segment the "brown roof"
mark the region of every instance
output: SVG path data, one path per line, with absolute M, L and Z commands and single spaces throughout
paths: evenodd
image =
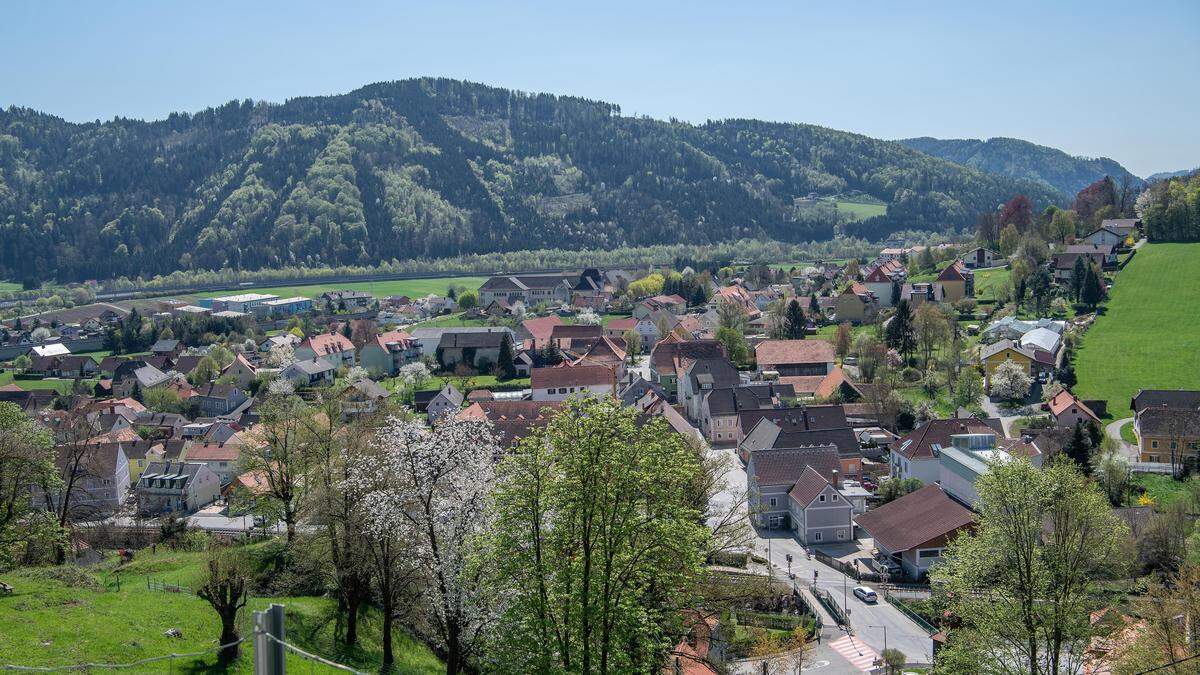
M 928 459 L 934 457 L 933 446 L 938 445 L 944 447 L 951 445 L 951 436 L 956 434 L 975 433 L 993 433 L 1000 437 L 1004 436 L 998 419 L 982 419 L 970 417 L 955 419 L 933 419 L 890 444 L 893 451 L 908 459 Z
M 531 388 L 535 389 L 612 384 L 615 380 L 615 373 L 611 368 L 601 365 L 562 365 L 554 367 L 536 368 L 531 369 Z
M 966 276 L 965 268 L 961 260 L 955 260 L 954 262 L 943 269 L 936 279 L 939 281 L 964 281 Z
M 558 402 L 540 402 L 520 400 L 489 400 L 475 402 L 457 415 L 458 419 L 475 420 L 488 420 L 492 424 L 501 445 L 507 446 L 528 435 L 532 429 L 546 426 L 555 413 L 564 405 Z
M 225 461 L 237 461 L 241 454 L 241 446 L 237 444 L 222 443 L 218 444 L 210 444 L 206 443 L 193 445 L 185 450 L 186 460 L 192 462 Z
M 905 551 L 939 537 L 951 534 L 973 523 L 976 516 L 971 510 L 949 497 L 939 485 L 933 484 L 922 488 L 858 516 L 854 521 L 874 539 L 877 545 L 893 553 Z
M 756 359 L 760 367 L 781 364 L 820 363 L 832 363 L 835 359 L 835 351 L 832 344 L 823 340 L 765 340 L 757 345 L 755 349 Z
M 551 338 L 556 340 L 578 338 L 598 338 L 602 336 L 603 332 L 603 327 L 598 325 L 591 325 L 575 324 L 573 325 L 561 324 L 553 327 L 550 334 Z
M 789 496 L 801 506 L 809 506 L 821 493 L 831 483 L 811 466 L 807 466 L 804 472 L 790 491 Z
M 543 341 L 549 339 L 555 326 L 564 325 L 560 317 L 556 315 L 550 316 L 525 320 L 521 324 L 534 340 Z
M 300 345 L 312 348 L 317 356 L 321 356 L 354 350 L 354 345 L 350 340 L 340 333 L 329 333 L 311 336 Z
M 783 449 L 772 449 L 757 451 L 752 454 L 751 459 L 755 478 L 759 486 L 770 485 L 792 485 L 804 474 L 806 469 L 810 467 L 830 479 L 841 466 L 837 447 L 830 445 Z
M 687 340 L 683 341 L 665 340 L 656 344 L 651 353 L 651 364 L 654 369 L 661 374 L 675 375 L 678 360 L 685 358 L 693 359 L 710 358 L 721 358 L 725 356 L 723 344 L 716 340 Z
M 1060 415 L 1069 408 L 1073 406 L 1078 408 L 1089 417 L 1099 420 L 1095 413 L 1072 394 L 1069 390 L 1063 389 L 1048 403 L 1048 407 L 1051 413 L 1056 416 Z

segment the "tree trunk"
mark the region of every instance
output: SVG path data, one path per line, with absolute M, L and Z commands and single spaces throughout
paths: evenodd
M 391 602 L 385 602 L 383 609 L 383 624 L 382 628 L 383 636 L 383 658 L 381 666 L 381 672 L 390 672 L 391 668 L 394 664 L 393 643 L 393 608 Z
M 220 645 L 229 645 L 235 642 L 239 639 L 236 623 L 236 609 L 233 613 L 221 613 L 222 630 L 219 642 Z M 227 665 L 237 659 L 239 652 L 239 645 L 234 644 L 221 650 L 219 654 L 219 659 L 220 663 Z
M 354 647 L 357 643 L 357 626 L 358 614 L 361 602 L 357 597 L 352 597 L 347 599 L 346 606 L 346 622 L 344 640 L 345 646 Z

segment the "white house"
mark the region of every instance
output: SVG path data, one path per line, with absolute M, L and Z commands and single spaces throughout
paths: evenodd
M 572 396 L 616 396 L 617 376 L 612 369 L 602 365 L 577 365 L 533 368 L 530 375 L 533 401 L 563 401 Z

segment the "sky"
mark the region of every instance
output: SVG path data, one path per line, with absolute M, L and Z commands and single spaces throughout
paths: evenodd
M 348 92 L 371 82 L 438 75 L 528 91 L 575 95 L 619 104 L 623 113 L 696 122 L 733 117 L 811 123 L 888 139 L 922 136 L 949 138 L 1017 137 L 1080 155 L 1112 157 L 1138 175 L 1200 167 L 1200 0 L 1165 1 L 951 2 L 924 1 L 730 2 L 468 2 L 230 2 L 166 3 L 138 2 L 75 3 L 43 1 L 6 4 L 0 31 L 0 106 L 27 106 L 77 122 L 120 117 L 158 119 L 174 111 L 196 111 L 234 99 L 282 101 L 290 97 Z

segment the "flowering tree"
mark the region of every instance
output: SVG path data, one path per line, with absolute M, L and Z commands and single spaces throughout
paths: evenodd
M 406 364 L 399 369 L 398 374 L 399 379 L 408 387 L 416 389 L 425 383 L 432 376 L 427 364 L 417 361 Z
M 1028 394 L 1033 381 L 1024 367 L 1012 361 L 1005 361 L 996 368 L 990 379 L 989 386 L 991 395 L 1004 400 L 1017 400 L 1025 398 Z
M 589 308 L 580 312 L 576 317 L 577 321 L 580 325 L 601 325 L 601 319 L 594 310 Z
M 392 417 L 383 424 L 376 437 L 378 456 L 351 465 L 348 487 L 359 491 L 368 535 L 408 542 L 408 556 L 421 578 L 422 610 L 427 638 L 444 652 L 448 673 L 462 672 L 490 623 L 489 597 L 479 580 L 478 571 L 469 564 L 479 538 L 489 528 L 495 460 L 501 453 L 487 422 L 447 419 L 430 430 L 421 423 Z
M 267 362 L 271 365 L 278 368 L 284 368 L 295 361 L 294 346 L 287 342 L 281 342 L 271 347 L 267 357 Z
M 347 382 L 353 383 L 370 379 L 368 371 L 364 368 L 356 365 L 349 368 L 346 375 Z

